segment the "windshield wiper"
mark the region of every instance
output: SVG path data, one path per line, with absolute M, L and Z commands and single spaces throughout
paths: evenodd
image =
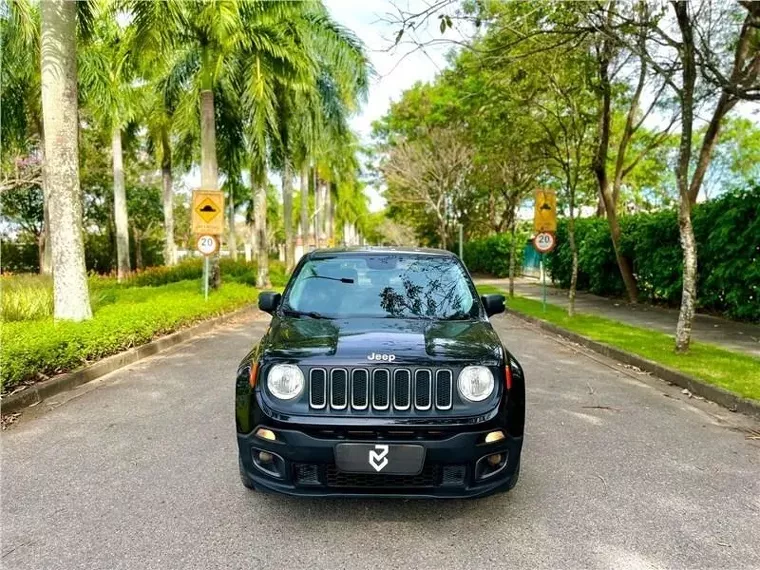
M 303 278 L 308 279 L 316 278 L 337 281 L 350 284 L 355 283 L 355 279 L 343 277 L 341 278 L 335 277 L 322 275 L 310 275 Z
M 462 320 L 468 320 L 472 318 L 471 314 L 461 311 L 457 311 L 457 312 L 442 318 L 441 320 L 445 321 Z
M 309 317 L 315 319 L 331 319 L 331 317 L 328 317 L 318 312 L 314 311 L 300 311 L 287 308 L 283 308 L 283 314 L 287 316 L 293 316 L 297 317 L 304 316 Z

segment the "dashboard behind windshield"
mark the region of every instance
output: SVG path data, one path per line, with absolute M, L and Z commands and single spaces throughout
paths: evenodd
M 479 311 L 475 289 L 460 263 L 454 257 L 440 256 L 384 255 L 341 255 L 329 258 L 308 259 L 301 267 L 286 295 L 283 306 L 288 311 L 334 318 L 363 317 L 395 318 L 456 319 L 476 318 Z

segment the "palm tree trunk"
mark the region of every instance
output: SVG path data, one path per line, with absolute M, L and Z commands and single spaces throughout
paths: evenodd
M 318 248 L 321 246 L 321 233 L 322 227 L 321 222 L 322 218 L 321 205 L 321 188 L 319 184 L 319 180 L 315 173 L 314 181 L 315 203 L 314 223 L 315 247 Z
M 114 126 L 112 132 L 112 150 L 114 197 L 114 214 L 116 229 L 117 267 L 117 277 L 119 282 L 128 276 L 130 269 L 129 238 L 129 231 L 125 183 L 123 167 L 123 158 L 121 132 L 120 127 Z
M 143 269 L 144 265 L 143 263 L 142 250 L 142 239 L 141 232 L 135 227 L 133 227 L 133 236 L 135 247 L 135 267 L 138 269 Z
M 334 206 L 332 192 L 332 183 L 325 184 L 325 203 L 326 235 L 326 239 L 329 247 L 334 247 Z
M 45 179 L 45 170 L 43 167 L 42 178 L 43 204 L 43 225 L 40 237 L 40 274 L 47 275 L 51 274 L 52 270 L 52 250 L 50 236 L 50 225 L 49 204 L 48 185 Z M 37 127 L 40 133 L 43 165 L 45 164 L 45 156 L 44 149 L 45 143 L 44 128 L 41 124 Z
M 230 211 L 229 212 L 229 239 L 228 248 L 232 259 L 237 261 L 238 254 L 237 237 L 235 225 L 235 206 L 234 191 L 231 186 L 229 194 Z
M 260 183 L 254 182 L 255 186 L 254 216 L 257 247 L 256 253 L 257 263 L 257 271 L 256 286 L 260 289 L 264 289 L 271 286 L 269 275 L 268 258 L 268 248 L 266 210 L 267 205 L 266 196 L 265 183 Z
M 309 204 L 309 183 L 308 178 L 309 174 L 308 167 L 305 163 L 302 168 L 300 179 L 301 201 L 301 209 L 300 214 L 302 246 L 302 252 L 306 254 L 309 232 L 309 220 L 308 216 Z
M 171 147 L 167 130 L 164 128 L 161 135 L 162 143 L 162 159 L 161 164 L 162 176 L 164 228 L 164 264 L 169 266 L 176 264 L 176 249 L 174 239 L 174 220 L 173 211 L 174 203 Z
M 214 96 L 210 85 L 201 90 L 201 185 L 203 189 L 212 190 L 218 190 L 218 176 L 216 150 Z M 213 254 L 211 260 L 211 269 L 209 273 L 209 285 L 212 289 L 216 289 L 221 285 L 221 280 L 218 254 Z
M 79 321 L 92 318 L 86 272 L 82 228 L 82 199 L 79 182 L 77 72 L 76 59 L 76 4 L 65 0 L 50 0 L 41 3 L 41 84 L 45 139 L 44 179 L 49 187 L 49 218 L 54 222 L 50 227 L 54 282 L 54 318 Z
M 286 159 L 283 171 L 282 183 L 283 199 L 284 229 L 285 237 L 285 258 L 286 272 L 290 273 L 294 267 L 295 247 L 294 239 L 295 238 L 292 226 L 293 209 L 292 205 L 293 197 L 292 171 L 289 163 Z

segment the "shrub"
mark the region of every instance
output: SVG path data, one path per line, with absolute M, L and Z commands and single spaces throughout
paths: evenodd
M 67 322 L 54 323 L 52 319 L 7 323 L 3 325 L 0 353 L 0 380 L 3 392 L 21 382 L 38 379 L 42 375 L 49 375 L 74 369 L 92 360 L 98 359 L 149 341 L 156 336 L 172 332 L 193 322 L 235 309 L 255 301 L 256 290 L 241 284 L 229 283 L 219 290 L 210 293 L 208 301 L 204 302 L 198 284 L 188 281 L 152 287 L 112 289 L 113 302 L 98 307 L 92 320 L 79 323 Z
M 698 302 L 700 307 L 732 318 L 760 322 L 760 184 L 754 187 L 725 194 L 714 200 L 694 206 L 693 221 L 698 253 Z M 641 298 L 678 307 L 680 302 L 682 283 L 682 255 L 676 210 L 667 210 L 655 213 L 644 213 L 622 217 L 620 221 L 622 232 L 621 249 L 632 262 Z M 626 292 L 617 266 L 606 220 L 598 218 L 576 219 L 576 238 L 579 250 L 578 289 L 606 296 L 621 296 Z M 571 258 L 567 235 L 567 220 L 561 219 L 558 225 L 558 247 L 548 258 L 548 268 L 553 280 L 563 287 L 569 287 L 571 271 Z
M 509 273 L 509 260 L 512 236 L 507 232 L 490 236 L 484 239 L 469 241 L 463 245 L 463 260 L 468 269 L 472 273 L 490 274 L 499 277 L 506 277 Z M 516 253 L 518 257 L 516 261 L 516 267 L 519 272 L 521 264 L 523 246 L 526 236 L 522 233 L 518 233 L 516 237 L 517 242 Z

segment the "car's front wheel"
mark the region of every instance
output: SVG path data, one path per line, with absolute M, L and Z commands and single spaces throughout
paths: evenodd
M 243 463 L 241 458 L 239 458 L 239 468 L 240 478 L 242 483 L 244 487 L 251 490 L 255 490 L 255 486 L 254 483 L 246 473 L 244 468 Z

